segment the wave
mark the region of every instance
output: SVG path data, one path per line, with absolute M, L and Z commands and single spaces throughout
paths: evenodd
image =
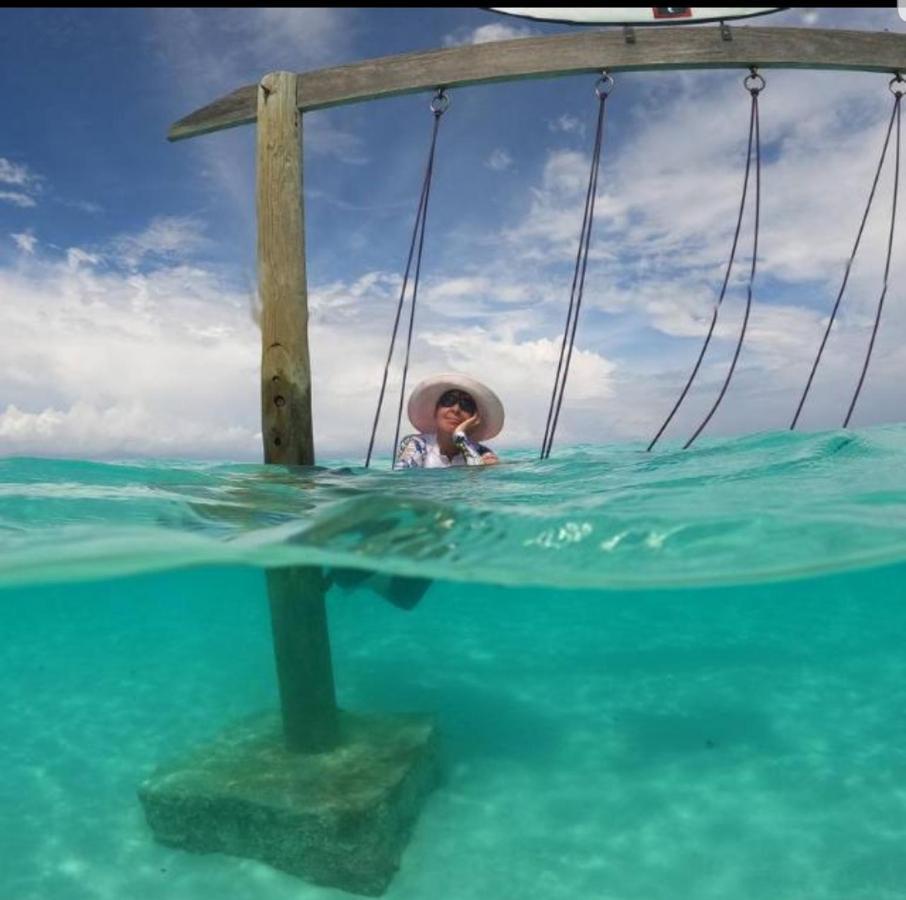
M 724 585 L 797 578 L 904 561 L 906 552 L 906 425 L 807 434 L 772 432 L 735 439 L 705 441 L 688 452 L 672 446 L 648 455 L 641 444 L 566 448 L 546 462 L 515 452 L 501 466 L 396 472 L 337 464 L 309 468 L 154 460 L 115 462 L 18 458 L 0 460 L 0 586 L 104 578 L 190 566 L 239 564 L 262 567 L 308 565 L 354 568 L 440 580 L 603 590 Z

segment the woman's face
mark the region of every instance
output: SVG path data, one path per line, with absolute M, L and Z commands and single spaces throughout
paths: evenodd
M 473 399 L 466 391 L 450 390 L 441 396 L 435 411 L 435 425 L 438 433 L 452 434 L 458 426 L 473 416 L 477 408 Z

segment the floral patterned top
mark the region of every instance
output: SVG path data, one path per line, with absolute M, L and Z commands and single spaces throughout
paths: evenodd
M 456 431 L 453 435 L 453 442 L 461 451 L 450 460 L 439 448 L 436 437 L 434 433 L 407 435 L 401 442 L 393 468 L 398 469 L 419 467 L 430 468 L 483 464 L 482 454 L 493 452 L 485 445 L 474 442 L 464 432 Z

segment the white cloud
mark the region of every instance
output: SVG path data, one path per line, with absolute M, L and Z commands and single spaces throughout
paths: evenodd
M 0 190 L 0 200 L 22 208 L 31 208 L 37 205 L 36 196 L 42 192 L 43 179 L 29 169 L 27 165 L 15 162 L 0 156 L 0 185 L 5 185 L 17 188 L 17 190 Z
M 111 456 L 130 454 L 260 459 L 258 372 L 261 338 L 249 314 L 249 294 L 223 285 L 211 271 L 165 259 L 141 274 L 100 267 L 71 247 L 77 266 L 36 259 L 13 272 L 0 270 L 0 295 L 12 301 L 0 305 L 0 423 L 0 453 Z M 567 286 L 556 278 L 541 282 L 533 269 L 505 274 L 489 269 L 482 274 L 428 278 L 422 290 L 408 385 L 438 370 L 462 370 L 488 381 L 506 402 L 507 424 L 499 448 L 539 445 L 560 344 Z M 627 310 L 639 305 L 663 333 L 692 337 L 642 372 L 596 346 L 595 305 L 590 299 L 580 330 L 558 433 L 558 443 L 650 437 L 680 387 L 705 327 L 709 299 L 690 290 L 685 296 L 664 283 L 635 298 L 631 290 L 616 304 Z M 397 273 L 369 272 L 354 280 L 311 288 L 310 340 L 318 456 L 364 454 L 400 286 Z M 776 428 L 801 389 L 806 365 L 817 345 L 821 314 L 801 308 L 756 304 L 733 393 L 709 434 L 747 430 L 755 423 Z M 804 421 L 836 416 L 835 399 L 852 392 L 852 362 L 864 353 L 866 328 L 862 324 L 836 329 Z M 739 322 L 739 297 L 731 300 L 696 389 L 675 425 L 677 435 L 688 430 L 716 393 Z M 873 364 L 860 414 L 870 420 L 899 404 L 897 367 L 903 354 L 888 333 Z M 381 454 L 390 448 L 404 332 L 399 336 L 378 443 Z M 895 331 L 904 316 L 892 316 L 887 325 Z M 603 334 L 619 331 L 610 323 Z
M 189 103 L 204 104 L 268 72 L 282 70 L 300 72 L 345 61 L 354 41 L 354 29 L 350 27 L 350 10 L 339 8 L 289 8 L 168 9 L 155 12 L 153 37 L 166 64 L 166 71 L 175 75 L 175 85 Z
M 127 274 L 90 266 L 90 255 L 72 248 L 69 257 L 76 265 L 33 257 L 15 270 L 0 270 L 0 391 L 5 402 L 0 415 L 0 454 L 115 456 L 121 454 L 256 456 L 259 337 L 248 313 L 247 298 L 223 286 L 213 274 L 193 267 L 166 264 L 145 274 Z
M 13 162 L 0 156 L 0 183 L 19 186 L 24 186 L 28 185 L 34 181 L 34 177 L 29 171 L 27 166 L 23 164 Z
M 0 201 L 4 201 L 23 208 L 34 208 L 38 202 L 37 198 L 44 194 L 47 186 L 45 178 L 34 172 L 24 163 L 17 163 L 0 156 L 0 184 L 19 188 L 14 191 L 0 191 Z M 83 200 L 68 200 L 51 194 L 53 200 L 58 204 L 94 214 L 101 211 L 101 205 Z
M 160 75 L 180 117 L 262 77 L 267 72 L 278 70 L 301 72 L 347 62 L 356 36 L 351 20 L 355 13 L 347 9 L 284 8 L 190 9 L 151 10 L 150 19 L 154 25 L 151 35 L 158 52 Z M 254 191 L 250 181 L 255 165 L 255 130 L 251 127 L 225 131 L 214 136 L 189 141 L 187 150 L 208 182 L 213 202 L 231 204 L 233 232 L 245 235 L 245 246 L 254 246 L 256 232 Z M 359 135 L 336 126 L 331 109 L 306 115 L 303 139 L 307 151 L 358 166 L 368 161 L 368 142 Z
M 121 236 L 113 241 L 111 255 L 115 261 L 133 269 L 146 259 L 187 259 L 209 244 L 204 234 L 205 226 L 200 220 L 189 217 L 167 216 L 158 216 L 143 230 L 136 234 Z
M 94 266 L 100 263 L 101 259 L 99 255 L 89 253 L 77 247 L 67 248 L 66 255 L 67 266 L 72 270 L 76 270 L 81 266 Z
M 495 148 L 485 162 L 486 167 L 494 171 L 504 171 L 510 168 L 514 162 L 512 158 L 503 148 Z
M 81 211 L 92 215 L 97 214 L 103 211 L 103 207 L 99 204 L 91 201 L 77 200 L 60 200 L 59 202 L 66 206 L 77 209 Z
M 365 142 L 357 135 L 337 128 L 330 120 L 330 110 L 315 111 L 306 115 L 304 137 L 306 148 L 315 154 L 334 157 L 343 162 L 355 165 L 363 165 L 369 161 L 369 157 L 365 150 Z
M 14 453 L 36 455 L 59 455 L 112 457 L 139 455 L 185 457 L 188 452 L 196 456 L 252 456 L 258 444 L 257 435 L 249 429 L 223 422 L 212 426 L 210 421 L 195 420 L 151 407 L 141 398 L 119 400 L 103 407 L 79 400 L 67 409 L 48 408 L 35 412 L 25 412 L 10 404 L 0 415 L 0 446 Z
M 556 119 L 548 122 L 548 127 L 550 131 L 557 132 L 574 133 L 584 137 L 585 131 L 585 124 L 577 117 L 567 114 L 563 114 Z
M 549 154 L 541 174 L 541 184 L 530 189 L 531 202 L 527 213 L 522 220 L 504 229 L 503 236 L 510 248 L 524 259 L 544 263 L 550 263 L 569 260 L 575 257 L 589 175 L 590 157 L 574 151 L 558 150 Z M 615 224 L 622 221 L 623 205 L 604 195 L 598 198 L 597 213 L 600 221 L 608 217 Z M 592 249 L 593 255 L 599 252 L 599 244 Z
M 477 44 L 516 39 L 533 36 L 538 32 L 529 26 L 492 23 L 472 29 L 461 28 L 443 37 L 443 46 L 448 47 L 469 44 Z
M 11 237 L 22 252 L 28 254 L 33 254 L 37 243 L 37 239 L 31 231 L 27 231 L 22 233 L 11 233 Z
M 0 200 L 22 208 L 30 208 L 36 206 L 36 201 L 30 196 L 20 192 L 0 191 Z
M 426 343 L 436 351 L 432 356 L 441 360 L 453 370 L 473 373 L 489 382 L 504 402 L 507 414 L 505 440 L 506 446 L 532 446 L 541 442 L 562 339 L 562 335 L 534 340 L 514 340 L 498 329 L 475 327 L 444 332 L 430 331 L 424 335 Z M 617 364 L 593 351 L 576 349 L 572 356 L 568 385 L 568 401 L 564 405 L 558 430 L 559 439 L 568 442 L 583 440 L 582 429 L 575 426 L 589 413 L 612 399 L 614 388 L 612 379 Z M 426 366 L 418 377 L 424 377 L 431 373 Z M 434 371 L 441 367 L 435 363 Z
M 259 387 L 260 335 L 249 313 L 249 294 L 226 286 L 210 270 L 161 257 L 139 274 L 103 264 L 105 257 L 72 247 L 62 261 L 32 256 L 16 269 L 0 271 L 0 341 L 0 453 L 74 456 L 165 455 L 260 459 Z M 351 282 L 337 282 L 310 290 L 310 343 L 314 381 L 314 407 L 319 455 L 364 453 L 400 285 L 396 273 L 370 272 Z M 509 444 L 537 440 L 538 392 L 546 392 L 558 343 L 521 336 L 534 318 L 520 309 L 515 315 L 497 314 L 479 329 L 458 320 L 464 298 L 508 297 L 513 302 L 532 297 L 527 286 L 478 277 L 427 281 L 422 302 L 431 315 L 416 332 L 409 384 L 438 368 L 464 367 L 483 373 L 506 395 L 511 417 Z M 605 390 L 612 364 L 584 350 L 576 355 L 573 386 L 578 399 Z M 393 400 L 387 403 L 380 439 L 385 450 L 391 441 Z M 399 386 L 400 335 L 388 397 Z
M 265 8 L 232 10 L 231 24 L 236 30 L 245 32 L 250 38 L 249 54 L 269 64 L 272 68 L 267 71 L 285 68 L 291 71 L 302 71 L 315 65 L 329 65 L 331 60 L 345 53 L 350 46 L 352 34 L 348 25 L 349 10 L 334 8 Z
M 685 75 L 676 86 L 671 103 L 652 116 L 653 108 L 640 109 L 630 138 L 604 154 L 599 185 L 592 257 L 606 262 L 611 286 L 629 282 L 640 298 L 635 307 L 646 308 L 642 294 L 659 281 L 673 283 L 675 292 L 719 278 L 729 250 L 738 209 L 744 162 L 747 105 L 738 84 L 707 75 Z M 762 99 L 763 162 L 759 277 L 779 277 L 793 284 L 817 281 L 826 289 L 836 285 L 851 246 L 872 177 L 886 124 L 886 100 L 882 92 L 869 93 L 867 81 L 821 73 L 833 83 L 821 84 L 813 73 L 769 73 L 769 86 Z M 514 252 L 539 264 L 566 260 L 575 255 L 590 160 L 587 154 L 560 150 L 550 152 L 525 217 L 504 229 L 503 235 Z M 889 160 L 854 275 L 875 271 L 885 243 L 892 179 Z M 749 253 L 754 187 L 751 182 L 748 212 L 738 254 L 737 270 L 741 273 Z M 729 114 L 715 118 L 715 109 L 727 109 Z

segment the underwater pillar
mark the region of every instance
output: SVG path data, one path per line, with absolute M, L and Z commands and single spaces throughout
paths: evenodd
M 139 787 L 139 796 L 155 839 L 166 846 L 199 853 L 220 852 L 257 860 L 320 885 L 370 896 L 383 894 L 395 874 L 424 801 L 441 779 L 437 731 L 432 717 L 423 715 L 366 715 L 337 710 L 325 600 L 327 581 L 320 568 L 295 566 L 268 570 L 266 576 L 282 713 L 250 717 L 231 726 L 210 741 L 157 768 Z M 264 77 L 258 87 L 257 122 L 258 285 L 261 302 L 262 357 L 261 376 L 262 432 L 265 463 L 293 466 L 314 466 L 302 202 L 301 127 L 295 74 L 277 71 Z
M 285 741 L 288 750 L 301 753 L 320 753 L 336 747 L 340 738 L 325 601 L 325 581 L 320 569 L 315 567 L 291 567 L 268 570 L 266 574 Z

